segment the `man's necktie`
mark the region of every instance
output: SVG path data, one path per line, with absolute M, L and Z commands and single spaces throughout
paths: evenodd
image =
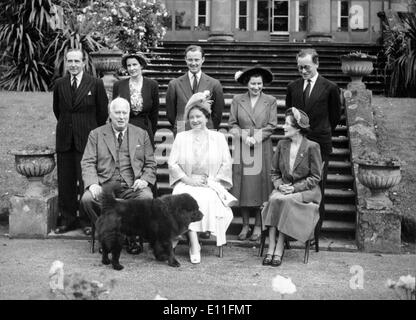
M 193 94 L 197 92 L 198 83 L 197 81 L 197 77 L 195 73 L 193 76 L 193 81 L 192 90 Z
M 122 132 L 119 132 L 118 137 L 117 139 L 119 148 L 121 147 L 123 139 L 123 135 Z
M 72 82 L 71 89 L 72 89 L 72 93 L 74 93 L 76 91 L 77 87 L 77 79 L 74 75 Z
M 303 95 L 304 105 L 306 106 L 308 102 L 310 94 L 311 88 L 311 81 L 312 80 L 308 79 L 308 83 L 303 93 Z

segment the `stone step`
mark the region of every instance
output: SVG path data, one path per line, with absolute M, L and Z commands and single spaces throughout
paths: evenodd
M 242 51 L 263 52 L 267 54 L 278 52 L 280 53 L 295 54 L 301 49 L 314 48 L 320 53 L 328 55 L 335 53 L 341 54 L 348 53 L 353 50 L 359 50 L 368 53 L 378 53 L 382 46 L 353 43 L 302 43 L 289 43 L 251 42 L 214 43 L 194 42 L 164 41 L 162 47 L 155 47 L 151 48 L 151 52 L 165 52 L 165 49 L 173 53 L 178 52 L 183 54 L 186 47 L 191 44 L 199 45 L 203 48 L 205 53 L 218 52 L 225 52 Z
M 173 188 L 169 184 L 168 179 L 169 181 L 169 173 L 167 168 L 158 168 L 157 171 L 158 180 L 157 185 L 160 195 L 165 194 L 171 194 Z M 346 189 L 342 189 L 332 188 L 329 187 L 325 189 L 325 198 L 342 198 L 347 199 L 354 200 L 355 196 L 355 192 L 351 190 Z M 342 207 L 343 209 L 342 213 L 355 213 L 355 206 L 351 204 L 351 206 Z M 328 211 L 337 213 L 341 211 L 336 207 L 331 207 L 328 202 Z M 328 183 L 331 182 L 334 184 L 334 182 L 330 180 L 330 175 L 327 176 Z M 339 183 L 338 185 L 343 188 L 343 185 Z M 337 205 L 336 203 L 333 205 Z
M 167 71 L 180 73 L 182 74 L 186 72 L 186 65 L 184 65 L 183 59 L 180 61 L 175 59 L 173 64 L 172 62 L 167 60 L 160 64 L 158 60 L 150 61 L 143 73 L 149 76 Z M 212 64 L 203 65 L 204 72 L 209 74 L 224 75 L 229 77 L 237 71 L 241 70 L 241 64 L 236 64 L 234 60 L 230 60 L 230 64 L 228 66 L 227 61 L 222 61 L 216 65 Z M 291 63 L 287 61 L 279 61 L 281 60 L 269 64 L 272 73 L 276 73 L 280 72 L 277 76 L 289 76 L 293 75 L 293 71 L 297 71 L 297 66 L 296 61 Z M 341 64 L 335 63 L 327 63 L 323 68 L 319 68 L 320 73 L 341 73 Z
M 165 129 L 170 129 L 171 127 L 171 125 L 169 121 L 167 120 L 158 120 L 158 129 L 167 128 Z M 347 129 L 347 127 L 343 125 L 338 125 L 335 130 L 335 134 L 337 132 L 342 133 L 346 133 Z M 229 127 L 227 123 L 226 122 L 222 122 L 220 125 L 220 129 L 228 129 Z M 277 130 L 283 130 L 283 124 L 277 124 Z
M 343 232 L 352 234 L 355 233 L 355 222 L 336 221 L 328 220 L 324 220 L 322 226 L 322 232 Z M 241 216 L 234 215 L 234 217 L 229 228 L 227 232 L 227 236 L 230 235 L 237 235 L 241 231 L 241 227 L 243 224 Z M 253 226 L 255 222 L 255 218 L 250 216 L 250 225 Z
M 265 87 L 264 91 L 268 94 L 274 95 L 273 96 L 278 99 L 284 99 L 286 95 L 286 86 L 289 81 L 284 82 L 286 83 L 278 86 L 269 87 Z M 227 98 L 232 98 L 236 94 L 244 93 L 246 90 L 240 85 L 234 84 L 236 85 L 223 85 L 223 90 Z M 380 88 L 383 84 L 379 81 L 366 82 L 364 78 L 367 89 L 372 90 L 374 95 L 379 95 L 384 93 L 384 88 Z M 168 79 L 167 78 L 164 84 L 159 81 L 159 91 L 164 95 L 167 89 L 168 85 Z M 336 81 L 336 82 L 340 88 L 345 89 L 350 81 L 344 80 L 346 81 Z

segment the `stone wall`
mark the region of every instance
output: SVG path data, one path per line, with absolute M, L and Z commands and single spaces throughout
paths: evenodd
M 363 251 L 368 252 L 400 253 L 401 238 L 400 215 L 397 209 L 392 206 L 390 201 L 386 196 L 386 206 L 376 209 L 368 205 L 368 200 L 371 196 L 369 189 L 362 185 L 358 179 L 358 167 L 356 161 L 363 152 L 373 152 L 378 153 L 377 140 L 374 124 L 373 113 L 371 104 L 372 94 L 370 90 L 350 91 L 346 90 L 344 94 L 346 110 L 347 123 L 349 130 L 351 155 L 351 159 L 353 163 L 353 174 L 355 178 L 355 186 L 357 198 L 357 203 L 356 239 L 358 248 Z

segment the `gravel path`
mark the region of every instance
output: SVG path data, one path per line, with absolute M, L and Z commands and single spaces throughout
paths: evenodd
M 49 240 L 31 240 L 0 238 L 0 299 L 45 299 L 49 290 L 48 283 L 48 272 L 53 261 L 59 260 L 64 263 L 65 274 L 79 272 L 92 280 L 101 280 L 100 275 L 117 281 L 115 287 L 105 299 L 132 299 L 147 300 L 154 299 L 157 294 L 168 299 L 192 300 L 199 299 L 203 300 L 216 299 L 246 300 L 251 299 L 257 300 L 280 299 L 280 295 L 273 291 L 271 285 L 272 279 L 278 274 L 292 279 L 298 291 L 284 299 L 397 299 L 395 293 L 385 285 L 388 278 L 396 280 L 402 275 L 411 274 L 415 277 L 416 254 L 393 255 L 322 251 L 318 253 L 311 251 L 308 265 L 303 264 L 303 250 L 297 249 L 286 250 L 282 266 L 276 268 L 262 266 L 256 248 L 246 248 L 228 245 L 224 250 L 224 258 L 217 257 L 217 249 L 211 245 L 202 248 L 202 264 L 193 266 L 189 261 L 188 246 L 179 245 L 176 251 L 178 259 L 183 265 L 179 268 L 173 268 L 164 263 L 156 261 L 145 244 L 145 252 L 137 256 L 128 255 L 123 251 L 120 262 L 126 267 L 118 272 L 100 263 L 100 254 L 90 254 L 88 241 L 59 239 Z M 350 283 L 360 286 L 361 282 L 350 279 L 363 271 L 362 289 L 351 289 Z

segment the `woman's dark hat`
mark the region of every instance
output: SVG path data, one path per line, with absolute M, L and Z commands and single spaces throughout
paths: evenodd
M 122 64 L 123 68 L 127 69 L 127 59 L 132 58 L 136 58 L 143 69 L 146 68 L 147 64 L 147 60 L 143 53 L 139 52 L 135 52 L 137 53 L 128 53 L 122 56 Z
M 287 109 L 285 114 L 286 116 L 292 114 L 298 126 L 305 129 L 310 129 L 309 118 L 305 112 L 294 107 L 291 108 Z
M 250 67 L 245 69 L 241 71 L 237 71 L 235 75 L 235 80 L 240 83 L 244 85 L 247 85 L 252 75 L 259 74 L 262 76 L 263 82 L 264 84 L 268 84 L 272 82 L 273 80 L 273 75 L 270 69 L 266 67 L 263 67 L 259 65 L 255 65 L 254 67 Z

